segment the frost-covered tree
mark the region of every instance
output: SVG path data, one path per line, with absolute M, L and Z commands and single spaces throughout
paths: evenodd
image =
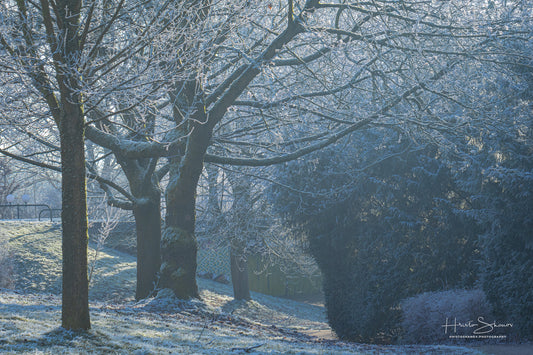
M 492 60 L 491 51 L 498 50 L 498 38 L 514 35 L 513 28 L 491 21 L 487 15 L 496 10 L 480 3 L 381 1 L 362 3 L 347 1 L 291 1 L 277 3 L 198 0 L 194 1 L 104 2 L 93 2 L 80 9 L 84 21 L 81 33 L 82 52 L 81 87 L 86 99 L 87 137 L 125 159 L 129 159 L 154 171 L 159 157 L 169 162 L 169 181 L 165 191 L 166 215 L 162 238 L 162 262 L 159 286 L 171 288 L 181 298 L 198 296 L 196 283 L 195 192 L 205 162 L 257 166 L 285 162 L 322 148 L 355 131 L 370 126 L 394 126 L 402 130 L 458 129 L 467 124 L 478 124 L 467 119 L 449 120 L 428 109 L 430 103 L 460 98 L 461 94 L 450 79 L 451 72 L 465 70 L 473 60 Z M 514 19 L 516 7 L 508 2 L 503 8 Z M 152 181 L 153 175 L 143 173 L 144 181 Z M 33 23 L 37 34 L 41 22 Z
M 305 253 L 305 240 L 299 238 L 283 225 L 282 221 L 273 209 L 271 202 L 266 198 L 269 185 L 274 181 L 271 167 L 258 168 L 230 167 L 207 163 L 199 185 L 197 220 L 197 232 L 205 242 L 204 247 L 212 250 L 229 249 L 229 259 L 231 278 L 235 299 L 251 299 L 249 278 L 270 273 L 274 268 L 287 277 L 286 292 L 290 286 L 293 291 L 299 292 L 298 286 L 290 283 L 289 279 L 297 277 L 311 279 L 319 274 L 318 268 L 310 256 Z
M 116 143 L 123 136 L 134 142 L 147 141 L 153 131 L 152 112 L 157 109 L 159 102 L 149 95 L 166 83 L 175 80 L 175 76 L 168 75 L 164 66 L 172 66 L 173 62 L 162 63 L 162 59 L 157 59 L 156 48 L 166 41 L 160 37 L 183 5 L 171 6 L 169 2 L 146 4 L 118 2 L 93 2 L 86 4 L 78 3 L 82 22 L 76 29 L 80 48 L 73 71 L 77 86 L 72 89 L 83 96 L 84 116 L 83 131 L 96 141 L 94 132 L 105 132 L 114 137 Z M 52 123 L 54 116 L 53 96 L 58 94 L 55 78 L 62 78 L 54 64 L 54 46 L 49 51 L 47 40 L 54 41 L 48 30 L 57 30 L 55 42 L 60 43 L 62 37 L 55 1 L 48 4 L 52 9 L 50 14 L 43 12 L 42 6 L 22 1 L 2 3 L 3 24 L 2 35 L 2 90 L 5 94 L 2 108 L 5 119 L 3 126 L 19 132 L 19 138 L 4 145 L 4 154 L 50 169 L 61 170 L 52 157 L 42 158 L 45 152 L 59 151 L 59 140 Z M 89 154 L 87 161 L 88 176 L 97 179 L 114 206 L 133 210 L 136 217 L 141 216 L 137 231 L 139 239 L 139 252 L 137 297 L 145 297 L 154 288 L 155 276 L 160 264 L 159 256 L 160 224 L 160 195 L 158 174 L 155 170 L 158 159 L 124 157 L 119 149 L 114 149 L 115 158 L 121 165 L 130 184 L 129 191 L 121 186 L 120 182 L 107 180 L 101 177 L 101 159 L 105 160 L 109 150 L 99 150 L 97 155 Z M 21 154 L 20 146 L 22 138 L 29 136 L 33 141 L 35 154 Z M 149 71 L 153 62 L 157 62 L 157 70 Z M 52 28 L 45 27 L 47 15 Z
M 239 26 L 235 36 L 229 36 L 215 46 L 217 59 L 183 88 L 188 105 L 179 108 L 188 118 L 188 132 L 183 155 L 171 161 L 170 181 L 166 191 L 167 215 L 163 243 L 162 285 L 182 293 L 183 277 L 188 278 L 193 291 L 192 271 L 195 267 L 175 262 L 180 259 L 186 261 L 194 251 L 194 192 L 205 161 L 226 164 L 260 166 L 292 160 L 325 146 L 365 126 L 394 125 L 401 129 L 412 127 L 422 129 L 460 127 L 465 121 L 446 121 L 426 109 L 429 101 L 446 99 L 446 90 L 455 89 L 447 79 L 452 70 L 465 66 L 466 58 L 487 57 L 486 49 L 492 43 L 491 36 L 500 36 L 506 28 L 491 28 L 490 37 L 472 24 L 477 20 L 450 3 L 427 3 L 415 6 L 377 2 L 369 4 L 307 2 L 291 2 L 279 8 L 251 2 L 239 15 L 244 16 L 251 10 L 267 15 Z
M 23 72 L 43 98 L 48 106 L 49 112 L 59 131 L 61 155 L 62 185 L 63 280 L 62 319 L 63 327 L 69 329 L 88 329 L 90 325 L 88 303 L 87 256 L 87 220 L 84 143 L 84 105 L 79 78 L 81 67 L 80 57 L 84 40 L 81 24 L 81 1 L 60 1 L 51 3 L 45 0 L 39 3 L 38 14 L 34 10 L 36 6 L 24 1 L 13 2 L 9 1 L 2 4 L 2 27 L 0 33 L 0 41 L 2 49 L 2 59 L 10 58 L 1 64 L 5 70 L 12 70 L 16 73 Z M 39 32 L 34 31 L 39 26 Z
M 31 179 L 37 174 L 33 171 L 25 171 L 15 160 L 5 157 L 0 157 L 0 204 L 6 204 L 8 195 L 20 194 L 20 191 L 31 184 Z M 2 209 L 0 216 L 6 216 L 6 211 Z
M 64 273 L 63 278 L 63 327 L 70 329 L 86 329 L 90 327 L 87 298 L 87 254 L 86 167 L 85 160 L 84 141 L 87 125 L 103 123 L 100 128 L 106 129 L 104 119 L 97 104 L 105 101 L 113 94 L 134 86 L 139 92 L 158 84 L 158 77 L 152 73 L 143 78 L 143 68 L 149 67 L 150 60 L 144 57 L 141 61 L 138 54 L 153 41 L 170 20 L 163 15 L 161 21 L 156 21 L 169 6 L 169 1 L 142 13 L 137 3 L 94 1 L 86 4 L 81 1 L 52 1 L 44 0 L 39 3 L 23 1 L 5 1 L 0 6 L 2 21 L 0 32 L 2 76 L 14 91 L 9 92 L 9 99 L 5 100 L 7 114 L 3 123 L 23 128 L 45 145 L 58 143 L 61 153 L 61 167 L 41 164 L 61 171 L 63 195 L 62 204 Z M 131 110 L 143 97 L 134 97 L 126 103 Z M 115 101 L 113 109 L 118 111 L 126 109 Z M 57 126 L 59 139 L 55 142 L 53 125 Z M 111 186 L 129 196 L 122 188 L 110 182 Z M 121 26 L 124 31 L 115 31 L 114 26 Z M 138 14 L 139 18 L 133 18 L 131 14 Z
M 208 164 L 205 170 L 204 179 L 206 194 L 200 201 L 200 207 L 204 207 L 198 213 L 199 226 L 203 235 L 215 243 L 215 248 L 229 248 L 230 254 L 230 266 L 231 278 L 235 299 L 251 300 L 249 281 L 248 258 L 253 255 L 260 255 L 265 252 L 264 243 L 269 225 L 270 215 L 261 200 L 263 186 L 251 180 L 250 176 L 246 174 L 245 169 L 223 169 L 219 166 Z

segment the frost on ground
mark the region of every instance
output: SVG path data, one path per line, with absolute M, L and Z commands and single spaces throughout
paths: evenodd
M 0 240 L 8 240 L 16 267 L 15 290 L 0 289 L 0 352 L 15 353 L 73 354 L 96 353 L 145 354 L 215 354 L 235 353 L 274 354 L 281 353 L 304 354 L 477 354 L 476 350 L 446 346 L 384 346 L 348 343 L 334 340 L 326 340 L 312 335 L 322 332 L 330 332 L 322 307 L 264 295 L 252 293 L 253 301 L 235 301 L 231 296 L 231 287 L 208 280 L 198 279 L 202 300 L 181 301 L 163 291 L 159 297 L 137 302 L 133 301 L 135 274 L 135 260 L 130 256 L 108 249 L 99 252 L 91 293 L 91 312 L 92 330 L 86 333 L 69 332 L 59 328 L 61 313 L 59 290 L 60 284 L 60 236 L 58 227 L 49 223 L 0 222 Z
M 23 295 L 15 292 L 3 290 L 0 294 L 0 351 L 16 353 L 45 353 L 49 354 L 70 353 L 114 353 L 155 354 L 174 353 L 179 354 L 244 353 L 341 354 L 475 354 L 475 351 L 457 347 L 437 346 L 383 346 L 352 344 L 330 340 L 324 341 L 291 329 L 283 324 L 277 326 L 263 323 L 261 319 L 250 320 L 246 317 L 225 312 L 222 307 L 214 308 L 206 302 L 197 300 L 183 301 L 168 297 L 152 299 L 139 302 L 112 303 L 96 302 L 91 304 L 92 331 L 85 333 L 68 332 L 57 327 L 60 322 L 60 297 L 53 295 Z M 257 301 L 251 308 L 262 307 L 270 309 L 270 304 L 263 305 Z M 234 304 L 234 309 L 247 309 Z M 298 324 L 298 318 L 294 316 L 293 324 Z

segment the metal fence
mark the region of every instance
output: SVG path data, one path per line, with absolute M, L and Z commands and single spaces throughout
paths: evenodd
M 52 222 L 54 218 L 59 218 L 60 216 L 61 209 L 57 209 L 51 208 L 45 204 L 2 204 L 0 207 L 0 219 L 38 219 L 39 221 L 43 218 L 49 218 Z

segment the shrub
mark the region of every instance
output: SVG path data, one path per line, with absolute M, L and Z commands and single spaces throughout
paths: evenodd
M 6 242 L 0 241 L 0 288 L 12 288 L 14 285 L 13 279 L 14 279 L 13 273 L 14 273 L 13 265 L 13 261 L 11 253 L 10 253 Z
M 423 224 L 427 228 L 422 230 L 394 228 L 377 227 L 378 221 L 371 225 L 355 218 L 351 208 L 333 209 L 329 210 L 339 217 L 331 228 L 332 233 L 309 236 L 311 249 L 324 275 L 324 290 L 329 323 L 340 338 L 357 341 L 374 342 L 389 342 L 394 340 L 398 333 L 400 317 L 397 310 L 401 299 L 421 292 L 439 290 L 446 286 L 459 287 L 470 287 L 473 283 L 472 276 L 475 272 L 475 266 L 467 259 L 474 254 L 472 239 L 465 235 L 450 236 L 450 230 L 429 230 L 431 224 Z M 347 211 L 345 223 L 341 220 L 342 210 Z M 335 220 L 333 215 L 321 221 Z
M 345 154 L 337 161 L 330 159 L 333 154 L 319 153 L 313 162 L 297 171 L 295 166 L 289 167 L 285 183 L 307 192 L 315 186 L 316 195 L 307 194 L 295 197 L 285 191 L 273 194 L 280 209 L 294 228 L 300 228 L 308 238 L 310 250 L 324 276 L 324 291 L 329 324 L 340 338 L 354 341 L 377 342 L 394 342 L 400 327 L 399 302 L 404 298 L 427 291 L 435 291 L 450 288 L 469 288 L 475 283 L 477 274 L 477 225 L 467 216 L 456 212 L 463 202 L 454 183 L 452 169 L 439 159 L 440 152 L 435 146 L 427 145 L 414 152 L 403 152 L 361 172 L 350 174 L 350 170 L 355 171 L 362 156 Z M 370 160 L 376 159 L 368 152 Z M 404 146 L 396 147 L 400 152 Z
M 462 323 L 477 322 L 478 317 L 484 317 L 485 320 L 489 321 L 493 319 L 490 305 L 483 291 L 479 290 L 449 290 L 451 291 L 433 292 L 428 292 L 403 300 L 401 303 L 402 316 L 403 342 L 414 343 L 433 343 L 448 340 L 450 335 L 453 331 L 450 327 L 446 333 L 443 326 L 447 320 L 448 324 L 452 324 L 456 321 Z M 471 335 L 472 327 L 466 330 Z M 458 333 L 465 330 L 458 328 Z
M 493 306 L 495 315 L 499 321 L 513 323 L 513 329 L 517 335 L 524 339 L 533 340 L 533 279 L 532 275 L 533 265 L 533 248 L 522 243 L 516 234 L 510 236 L 497 238 L 487 247 L 487 258 L 485 262 L 486 271 L 483 278 L 483 287 L 489 300 Z

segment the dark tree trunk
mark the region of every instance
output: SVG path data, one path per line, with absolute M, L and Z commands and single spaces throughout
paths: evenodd
M 236 245 L 232 245 L 230 253 L 231 275 L 234 294 L 234 299 L 239 300 L 251 300 L 249 285 L 248 272 L 248 266 L 247 259 L 243 256 L 244 252 L 243 248 Z
M 81 1 L 58 1 L 57 23 L 60 28 L 58 37 L 62 37 L 61 44 L 53 55 L 57 70 L 58 87 L 60 94 L 60 109 L 58 126 L 60 134 L 62 178 L 62 257 L 63 261 L 62 294 L 62 327 L 71 330 L 86 330 L 90 328 L 90 321 L 88 301 L 88 265 L 87 261 L 88 229 L 86 195 L 86 180 L 84 134 L 85 128 L 83 105 L 79 80 L 78 68 L 80 55 L 79 38 L 78 32 L 81 6 Z M 46 6 L 43 6 L 43 15 L 48 31 L 52 32 L 51 17 Z
M 189 135 L 183 159 L 172 158 L 170 162 L 169 181 L 166 190 L 166 204 L 167 210 L 164 230 L 162 234 L 161 250 L 162 262 L 160 274 L 160 288 L 171 288 L 177 297 L 184 299 L 200 297 L 196 281 L 197 259 L 197 243 L 195 235 L 195 214 L 196 190 L 199 178 L 203 169 L 203 159 L 210 140 L 212 127 L 206 124 L 193 124 L 194 127 Z M 205 112 L 203 106 L 197 109 L 198 116 L 197 122 L 206 122 Z
M 159 185 L 159 180 L 154 175 L 155 161 L 148 159 L 128 159 L 115 152 L 117 160 L 121 166 L 128 180 L 132 194 L 135 200 L 133 204 L 133 214 L 135 219 L 137 244 L 137 280 L 135 298 L 138 300 L 150 296 L 157 282 L 157 274 L 161 265 L 160 247 L 161 239 L 161 191 Z
M 153 199 L 140 200 L 144 202 L 135 204 L 133 211 L 136 225 L 137 243 L 137 281 L 135 298 L 139 300 L 150 296 L 154 289 L 157 282 L 157 274 L 160 268 L 161 262 L 160 250 L 161 234 L 161 216 L 159 191 L 155 202 Z
M 69 99 L 63 100 L 63 109 L 60 127 L 62 176 L 62 242 L 63 264 L 62 291 L 62 328 L 77 330 L 90 328 L 90 322 L 88 302 L 88 281 L 87 256 L 88 234 L 84 145 L 84 121 L 81 106 L 71 103 L 78 101 Z
M 197 258 L 197 244 L 195 236 L 195 195 L 198 178 L 184 176 L 172 171 L 174 167 L 170 170 L 171 178 L 166 190 L 167 204 L 167 212 L 165 222 L 165 227 L 162 234 L 161 249 L 162 262 L 160 276 L 160 288 L 171 288 L 177 297 L 184 299 L 199 297 L 196 281 Z

